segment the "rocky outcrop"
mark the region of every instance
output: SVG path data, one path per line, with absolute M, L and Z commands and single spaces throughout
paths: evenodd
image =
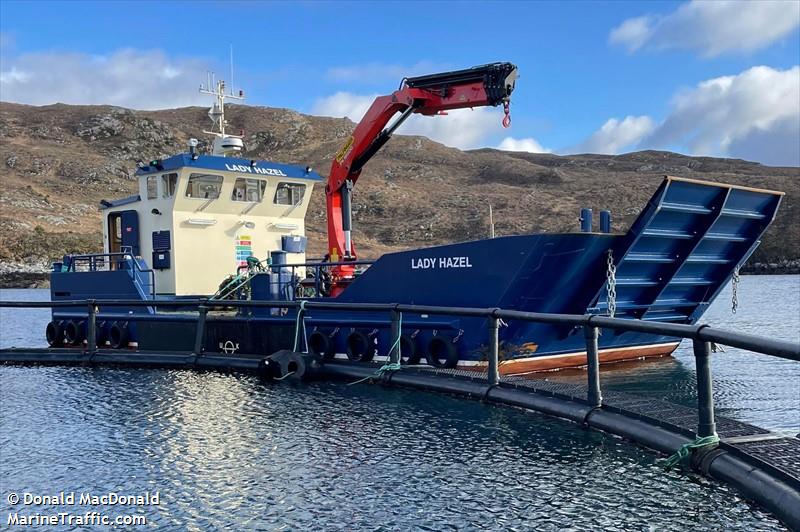
M 43 288 L 49 286 L 49 276 L 50 266 L 39 261 L 34 261 L 30 262 L 0 262 L 0 288 Z

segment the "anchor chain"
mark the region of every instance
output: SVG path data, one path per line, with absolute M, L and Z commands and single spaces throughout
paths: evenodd
M 738 299 L 738 286 L 740 281 L 739 266 L 736 266 L 733 273 L 731 287 L 732 285 L 731 308 L 732 314 L 736 314 L 738 309 L 739 304 Z
M 607 301 L 608 315 L 613 318 L 615 316 L 616 308 L 616 268 L 613 259 L 613 252 L 609 248 L 607 259 L 607 273 L 606 271 L 607 282 L 606 286 L 607 290 Z

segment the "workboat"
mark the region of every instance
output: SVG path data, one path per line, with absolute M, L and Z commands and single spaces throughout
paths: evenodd
M 352 237 L 351 193 L 364 166 L 410 114 L 436 115 L 452 109 L 503 105 L 505 127 L 510 123 L 509 105 L 518 70 L 511 63 L 496 63 L 468 69 L 404 79 L 397 92 L 377 98 L 334 158 L 327 179 L 307 167 L 243 158 L 244 137 L 226 133 L 225 99 L 244 97 L 211 78 L 200 90 L 214 96 L 212 141 L 205 150 L 192 138 L 187 152 L 137 165 L 138 195 L 101 203 L 104 245 L 103 253 L 67 256 L 52 265 L 51 294 L 53 301 L 95 300 L 99 309 L 95 334 L 99 347 L 147 352 L 190 352 L 195 348 L 196 311 L 176 305 L 183 300 L 245 300 L 253 302 L 322 301 L 484 308 L 563 314 L 595 314 L 666 323 L 694 324 L 755 249 L 777 212 L 782 192 L 666 176 L 626 233 L 612 233 L 610 212 L 600 212 L 599 232 L 593 229 L 591 209 L 582 209 L 580 232 L 507 236 L 388 253 L 373 261 L 359 260 Z M 402 317 L 400 348 L 403 363 L 479 369 L 487 365 L 490 319 L 406 312 Z M 204 328 L 203 349 L 210 353 L 267 355 L 291 347 L 298 329 L 298 309 L 231 304 L 231 308 L 213 311 Z M 385 313 L 314 310 L 303 315 L 303 348 L 321 359 L 338 358 L 364 362 L 385 360 L 396 341 Z M 584 333 L 570 325 L 512 321 L 500 324 L 500 372 L 506 375 L 586 364 Z M 600 363 L 668 355 L 677 347 L 679 339 L 645 333 L 604 331 L 599 340 Z M 329 244 L 324 258 L 307 258 L 304 220 L 313 187 L 325 181 Z M 86 309 L 54 308 L 46 333 L 50 346 L 83 345 L 88 331 Z M 149 302 L 153 305 L 120 306 L 118 300 Z

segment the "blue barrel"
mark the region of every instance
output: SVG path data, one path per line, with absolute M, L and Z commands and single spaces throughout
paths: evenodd
M 282 235 L 282 250 L 291 253 L 303 253 L 306 251 L 307 241 L 307 237 L 303 236 L 293 235 Z
M 287 263 L 287 252 L 280 250 L 270 252 L 271 260 L 270 287 L 270 295 L 273 300 L 284 300 L 291 299 L 291 295 L 287 296 L 292 279 L 291 269 L 285 266 Z
M 592 216 L 592 209 L 588 208 L 582 208 L 580 215 L 580 224 L 581 232 L 592 232 L 592 223 L 593 225 Z
M 286 251 L 280 250 L 270 252 L 272 268 L 273 272 L 277 272 L 284 268 L 280 267 L 287 265 L 287 255 Z
M 602 210 L 600 213 L 600 233 L 611 233 L 611 212 L 607 210 Z

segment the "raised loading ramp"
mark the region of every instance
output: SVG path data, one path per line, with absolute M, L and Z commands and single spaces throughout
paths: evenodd
M 760 239 L 774 217 L 784 193 L 780 192 L 667 176 L 613 254 L 616 271 L 616 317 L 679 323 L 692 323 L 721 290 L 739 266 L 744 263 L 760 243 Z M 606 282 L 587 309 L 588 314 L 608 314 L 608 282 Z

